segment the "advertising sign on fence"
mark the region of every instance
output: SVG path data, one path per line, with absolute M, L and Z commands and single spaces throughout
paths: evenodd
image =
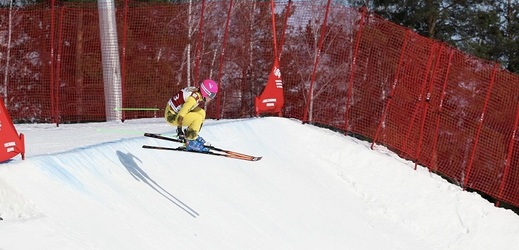
M 279 63 L 277 58 L 276 58 L 267 82 L 265 88 L 260 96 L 255 98 L 255 106 L 256 116 L 258 116 L 262 113 L 272 113 L 282 116 L 282 109 L 284 105 L 284 100 L 283 85 L 281 77 L 281 72 L 279 68 Z

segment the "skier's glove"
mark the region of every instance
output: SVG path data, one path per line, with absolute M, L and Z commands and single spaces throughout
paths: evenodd
M 185 142 L 185 135 L 182 129 L 182 126 L 178 126 L 177 129 L 177 137 L 184 142 Z

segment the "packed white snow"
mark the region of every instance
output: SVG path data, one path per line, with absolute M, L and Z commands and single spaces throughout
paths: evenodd
M 207 120 L 200 134 L 215 146 L 257 156 L 263 156 L 262 160 L 255 162 L 192 153 L 143 149 L 142 144 L 175 147 L 179 144 L 142 136 L 144 132 L 159 133 L 172 137 L 174 130 L 161 119 L 143 119 L 114 122 L 78 124 L 22 124 L 14 126 L 26 137 L 26 160 L 18 156 L 0 165 L 0 241 L 0 249 L 226 249 L 422 249 L 519 249 L 519 216 L 509 210 L 496 207 L 475 193 L 466 192 L 420 166 L 414 171 L 414 163 L 402 159 L 380 146 L 371 151 L 369 143 L 292 119 L 269 117 L 232 120 Z

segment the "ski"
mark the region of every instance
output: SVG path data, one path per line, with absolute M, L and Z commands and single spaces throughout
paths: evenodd
M 163 136 L 158 134 L 148 133 L 144 133 L 144 136 L 153 138 L 165 140 L 181 143 L 183 143 L 183 141 L 181 139 L 169 137 Z
M 263 157 L 258 157 L 240 154 L 217 153 L 211 151 L 207 152 L 193 151 L 186 150 L 186 148 L 182 146 L 178 147 L 168 147 L 158 146 L 144 145 L 141 147 L 148 149 L 168 150 L 172 151 L 176 151 L 194 153 L 210 155 L 225 157 L 230 158 L 243 160 L 250 161 L 257 161 L 261 159 Z
M 253 161 L 257 161 L 263 158 L 261 157 L 253 156 L 229 150 L 219 148 L 209 145 L 207 148 L 214 151 L 220 152 L 222 153 L 216 153 L 211 151 L 207 153 L 203 152 L 189 151 L 185 150 L 185 147 L 178 147 L 174 148 L 166 147 L 157 147 L 156 149 L 172 150 L 177 151 L 182 151 L 198 153 L 202 153 L 206 154 L 223 156 L 231 158 L 246 160 Z M 145 133 L 144 136 L 158 139 L 176 142 L 183 143 L 183 141 L 177 138 L 168 137 L 157 134 L 149 133 Z M 143 148 L 150 148 L 155 146 L 144 145 Z

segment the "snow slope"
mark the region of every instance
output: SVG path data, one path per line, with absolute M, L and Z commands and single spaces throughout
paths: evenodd
M 253 162 L 197 154 L 143 149 L 142 144 L 174 147 L 175 143 L 143 137 L 144 132 L 171 134 L 175 130 L 160 119 L 144 119 L 115 122 L 61 125 L 45 124 L 16 125 L 18 132 L 25 134 L 27 147 L 26 160 L 16 158 L 0 165 L 0 245 L 1 249 L 317 249 L 519 249 L 519 216 L 508 210 L 495 207 L 477 194 L 466 192 L 421 167 L 415 170 L 413 164 L 380 147 L 371 151 L 368 143 L 291 119 L 269 117 L 234 120 L 206 121 L 201 135 L 218 147 L 264 157 L 261 161 Z

